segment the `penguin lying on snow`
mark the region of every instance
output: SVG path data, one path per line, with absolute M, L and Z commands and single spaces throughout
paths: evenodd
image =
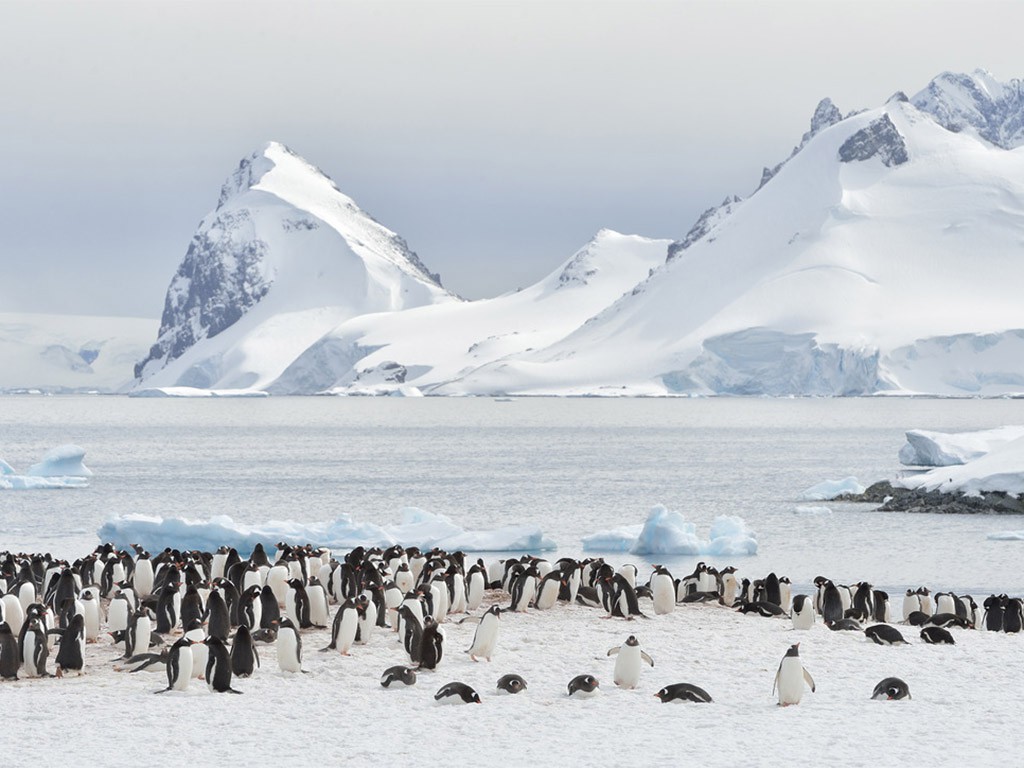
M 673 701 L 687 701 L 697 703 L 711 703 L 713 698 L 703 689 L 697 686 L 687 683 L 679 683 L 664 687 L 654 695 L 663 703 L 667 703 Z
M 439 701 L 443 698 L 457 696 L 465 703 L 482 703 L 478 694 L 472 687 L 460 682 L 450 682 L 441 687 L 434 696 L 435 700 Z
M 400 665 L 390 667 L 383 673 L 379 683 L 386 688 L 390 687 L 392 683 L 400 682 L 406 686 L 414 685 L 416 681 L 416 673 L 412 668 L 405 666 Z
M 921 637 L 927 644 L 945 644 L 954 645 L 955 641 L 951 633 L 947 630 L 937 626 L 927 626 L 921 629 Z
M 912 698 L 909 691 L 909 687 L 906 682 L 896 677 L 887 677 L 882 680 L 875 686 L 871 698 L 874 700 L 895 700 L 908 699 Z
M 599 690 L 599 682 L 594 676 L 587 674 L 575 676 L 567 685 L 569 696 L 578 695 L 581 697 L 588 697 L 593 695 Z
M 896 628 L 883 624 L 879 624 L 868 627 L 864 631 L 865 635 L 875 643 L 881 645 L 886 645 L 907 644 L 907 642 Z
M 517 694 L 527 689 L 526 681 L 520 676 L 516 674 L 506 674 L 497 680 L 497 689 L 512 694 Z

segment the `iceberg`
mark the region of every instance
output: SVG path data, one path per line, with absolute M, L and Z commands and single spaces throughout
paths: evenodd
M 31 466 L 26 475 L 38 477 L 89 477 L 94 473 L 83 464 L 85 450 L 73 444 L 66 444 L 53 449 L 43 456 L 42 461 Z
M 27 476 L 12 474 L 0 474 L 0 490 L 41 490 L 83 488 L 88 487 L 88 482 L 85 478 L 75 477 L 55 477 L 51 478 L 45 477 Z
M 639 555 L 703 555 L 740 556 L 755 555 L 757 551 L 756 537 L 741 517 L 723 515 L 716 517 L 711 526 L 709 540 L 698 536 L 695 524 L 687 521 L 681 513 L 668 510 L 663 504 L 651 508 L 645 523 L 639 526 L 627 526 L 598 532 L 582 538 L 583 551 L 608 552 L 628 552 Z
M 397 544 L 428 549 L 436 547 L 451 551 L 548 551 L 556 549 L 556 544 L 535 526 L 505 526 L 489 531 L 469 531 L 452 522 L 447 516 L 409 506 L 401 510 L 401 523 L 384 526 L 356 521 L 346 513 L 332 521 L 306 524 L 289 521 L 272 521 L 254 526 L 235 523 L 229 516 L 217 516 L 207 520 L 193 520 L 177 517 L 165 518 L 136 514 L 118 516 L 104 523 L 97 533 L 101 541 L 108 541 L 119 547 L 137 544 L 151 550 L 160 550 L 166 547 L 212 551 L 222 546 L 231 546 L 244 553 L 251 552 L 258 542 L 273 550 L 279 542 L 298 545 L 309 543 L 334 549 L 351 549 L 358 546 L 387 547 Z
M 265 391 L 256 389 L 203 389 L 185 386 L 169 386 L 165 387 L 147 387 L 134 389 L 128 393 L 128 397 L 139 398 L 207 398 L 211 397 L 244 398 L 252 398 L 269 397 L 269 393 Z
M 986 538 L 989 540 L 1000 541 L 1024 541 L 1024 530 L 1018 530 L 1016 531 L 1006 531 L 996 532 L 988 534 Z
M 919 430 L 911 430 L 905 433 L 907 442 L 899 451 L 899 459 L 902 464 L 910 466 L 944 466 L 961 465 L 979 458 L 1008 443 L 1024 436 L 1024 426 L 1003 426 L 997 428 L 972 432 L 948 433 Z
M 827 517 L 833 515 L 832 510 L 828 507 L 823 506 L 801 505 L 794 506 L 793 514 L 804 517 Z
M 855 495 L 862 494 L 866 490 L 856 477 L 851 476 L 840 480 L 832 480 L 824 481 L 804 490 L 798 498 L 805 501 L 821 501 L 832 500 L 842 495 L 848 494 Z
M 991 492 L 1000 492 L 1012 495 L 1024 494 L 1024 436 L 996 447 L 980 457 L 961 465 L 938 467 L 926 472 L 898 479 L 892 483 L 897 487 L 973 495 Z

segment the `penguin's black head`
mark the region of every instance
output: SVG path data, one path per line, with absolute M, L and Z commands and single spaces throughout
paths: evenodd
M 662 689 L 653 695 L 658 698 L 664 703 L 669 694 L 667 687 Z
M 638 641 L 634 635 L 630 635 L 627 639 L 625 644 L 629 646 L 635 646 L 639 645 Z
M 791 645 L 786 654 L 786 656 L 797 656 L 799 655 L 798 651 L 799 643 L 794 643 L 796 644 Z

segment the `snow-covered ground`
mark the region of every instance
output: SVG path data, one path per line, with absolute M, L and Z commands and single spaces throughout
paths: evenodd
M 151 763 L 179 761 L 184 749 L 199 764 L 226 764 L 244 755 L 339 762 L 354 760 L 407 762 L 441 751 L 484 765 L 573 763 L 655 765 L 678 761 L 704 766 L 865 765 L 1004 765 L 1010 760 L 1024 694 L 1017 668 L 1024 636 L 954 629 L 956 646 L 926 646 L 913 628 L 900 626 L 909 646 L 876 646 L 858 632 L 831 632 L 819 622 L 810 631 L 793 631 L 788 620 L 742 615 L 717 605 L 680 605 L 672 614 L 653 616 L 645 620 L 603 619 L 601 610 L 576 605 L 502 615 L 494 661 L 473 662 L 466 654 L 476 625 L 444 623 L 445 655 L 436 672 L 422 671 L 414 687 L 383 689 L 378 682 L 384 668 L 409 661 L 393 633 L 377 633 L 347 656 L 318 652 L 330 639 L 326 629 L 303 632 L 303 675 L 279 671 L 273 647 L 260 646 L 262 666 L 252 678 L 233 681 L 242 696 L 215 695 L 199 680 L 186 691 L 152 695 L 167 684 L 163 673 L 114 672 L 119 653 L 107 637 L 87 648 L 85 675 L 0 683 L 5 713 L 0 748 L 26 762 L 50 761 L 56 744 L 74 744 L 76 760 L 110 766 L 137 766 L 140 752 Z M 784 652 L 794 642 L 818 687 L 797 705 L 781 709 L 772 695 L 773 678 Z M 612 683 L 614 660 L 605 654 L 633 634 L 655 663 L 643 668 L 637 690 L 621 690 Z M 664 685 L 687 681 L 706 689 L 714 700 L 712 704 L 661 703 L 652 695 Z M 482 705 L 437 703 L 432 694 L 449 681 L 464 681 L 481 693 Z M 889 702 L 869 700 L 874 685 L 889 675 L 908 682 L 913 699 Z M 586 672 L 600 679 L 600 694 L 586 700 L 566 696 L 567 681 Z M 529 688 L 519 695 L 498 694 L 495 681 L 506 672 L 523 675 Z M 965 749 L 922 747 L 928 734 L 969 735 Z M 115 748 L 96 728 L 130 728 L 132 748 Z M 493 592 L 484 604 L 509 602 Z

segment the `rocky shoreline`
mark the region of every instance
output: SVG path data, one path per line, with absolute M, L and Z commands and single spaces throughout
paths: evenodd
M 836 501 L 844 501 L 879 504 L 878 511 L 953 514 L 988 514 L 1017 515 L 1024 514 L 1024 500 L 1021 496 L 999 491 L 984 492 L 979 496 L 895 487 L 888 481 L 881 481 L 873 484 L 860 494 L 845 494 L 837 497 Z

